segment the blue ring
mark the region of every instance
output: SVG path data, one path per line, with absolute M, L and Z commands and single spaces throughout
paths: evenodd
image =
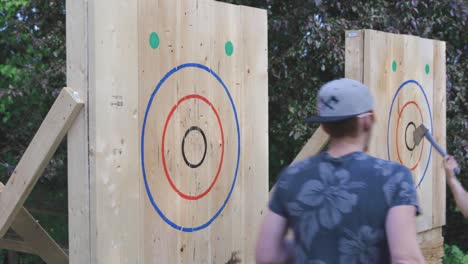
M 393 106 L 396 98 L 399 93 L 407 84 L 412 83 L 416 84 L 423 94 L 429 111 L 430 123 L 430 132 L 431 134 L 433 130 L 432 115 L 430 105 L 425 92 L 421 85 L 416 81 L 414 80 L 407 80 L 400 85 L 394 96 L 392 100 L 391 106 L 389 114 L 387 130 L 387 146 L 388 160 L 390 160 L 390 132 L 389 134 L 390 128 L 390 121 L 391 119 Z M 429 156 L 425 169 L 421 178 L 416 187 L 417 188 L 418 188 L 424 179 L 428 169 L 431 157 L 432 151 L 432 144 L 430 147 Z
M 201 64 L 195 63 L 185 63 L 174 68 L 164 75 L 155 88 L 152 93 L 146 108 L 141 134 L 141 162 L 143 175 L 146 191 L 152 205 L 161 218 L 168 224 L 175 229 L 185 232 L 194 232 L 206 228 L 219 216 L 225 207 L 233 191 L 236 182 L 240 159 L 240 129 L 237 112 L 235 105 L 227 87 L 220 77 L 213 71 L 209 68 Z M 220 208 L 211 219 L 210 219 L 205 223 L 199 226 L 193 227 L 185 227 L 178 225 L 167 218 L 157 205 L 153 198 L 147 179 L 144 157 L 144 144 L 146 123 L 148 116 L 154 97 L 165 81 L 173 74 L 182 69 L 191 67 L 204 70 L 214 76 L 223 87 L 228 96 L 233 110 L 236 123 L 237 133 L 237 158 L 235 171 L 233 181 L 229 192 L 224 202 Z

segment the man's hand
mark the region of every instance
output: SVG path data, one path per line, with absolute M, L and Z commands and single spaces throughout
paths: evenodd
M 444 164 L 447 179 L 451 180 L 456 177 L 455 176 L 454 170 L 457 168 L 458 168 L 458 164 L 453 156 L 449 156 L 445 159 Z
M 447 183 L 451 190 L 455 199 L 457 205 L 465 218 L 468 218 L 468 193 L 461 184 L 455 176 L 454 169 L 458 167 L 456 160 L 452 156 L 448 156 L 445 160 L 445 168 L 447 180 Z

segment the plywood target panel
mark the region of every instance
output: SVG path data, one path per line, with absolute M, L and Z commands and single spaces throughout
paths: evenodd
M 435 137 L 438 142 L 445 146 L 445 43 L 413 36 L 392 34 L 370 30 L 347 31 L 346 44 L 346 68 L 347 76 L 361 81 L 367 85 L 372 91 L 375 99 L 376 113 L 377 120 L 374 129 L 369 152 L 379 157 L 397 162 L 405 166 L 411 170 L 418 193 L 422 214 L 418 219 L 418 231 L 423 231 L 441 226 L 445 223 L 445 183 L 441 157 L 424 138 L 418 145 L 414 141 L 413 134 L 416 128 L 423 124 Z
M 252 262 L 256 229 L 268 196 L 267 148 L 268 138 L 267 119 L 267 34 L 266 13 L 262 10 L 226 4 L 209 0 L 189 1 L 162 0 L 158 1 L 140 0 L 138 9 L 139 67 L 140 158 L 143 183 L 143 225 L 144 263 L 225 263 L 231 261 Z

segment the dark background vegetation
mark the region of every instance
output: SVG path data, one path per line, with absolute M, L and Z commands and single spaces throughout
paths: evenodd
M 344 76 L 344 30 L 367 28 L 402 34 L 407 34 L 447 41 L 447 142 L 449 152 L 456 156 L 462 168 L 460 178 L 468 188 L 468 142 L 467 79 L 465 75 L 468 69 L 468 41 L 467 28 L 468 6 L 463 0 L 445 1 L 428 0 L 396 1 L 377 0 L 373 1 L 269 0 L 224 0 L 230 3 L 247 5 L 267 9 L 269 17 L 269 69 L 270 183 L 274 181 L 279 170 L 289 164 L 315 129 L 305 124 L 304 119 L 313 112 L 313 104 L 317 90 L 325 81 Z M 5 183 L 61 88 L 66 85 L 65 16 L 65 0 L 0 0 L 0 181 Z M 28 200 L 26 205 L 59 243 L 67 247 L 67 200 L 66 147 L 63 143 Z M 453 197 L 448 194 L 447 225 L 444 230 L 446 244 L 458 246 L 448 248 L 447 252 L 452 255 L 461 250 L 468 251 L 468 223 L 455 208 Z M 21 263 L 42 263 L 37 257 L 20 255 Z M 0 263 L 7 259 L 7 252 L 0 250 Z

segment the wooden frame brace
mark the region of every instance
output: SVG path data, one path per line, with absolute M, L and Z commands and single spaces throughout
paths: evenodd
M 64 251 L 48 234 L 43 228 L 23 206 L 16 216 L 10 228 L 17 233 L 24 241 L 13 240 L 11 239 L 0 239 L 0 248 L 5 248 L 11 250 L 39 255 L 46 263 L 59 264 L 64 264 L 68 263 L 68 256 Z M 0 185 L 0 195 L 4 187 L 4 186 L 1 182 Z
M 0 237 L 3 237 L 8 229 L 12 224 L 16 216 L 22 209 L 25 201 L 53 155 L 82 107 L 83 103 L 75 92 L 69 88 L 64 88 L 61 92 L 48 113 L 15 169 L 4 189 L 0 194 Z

